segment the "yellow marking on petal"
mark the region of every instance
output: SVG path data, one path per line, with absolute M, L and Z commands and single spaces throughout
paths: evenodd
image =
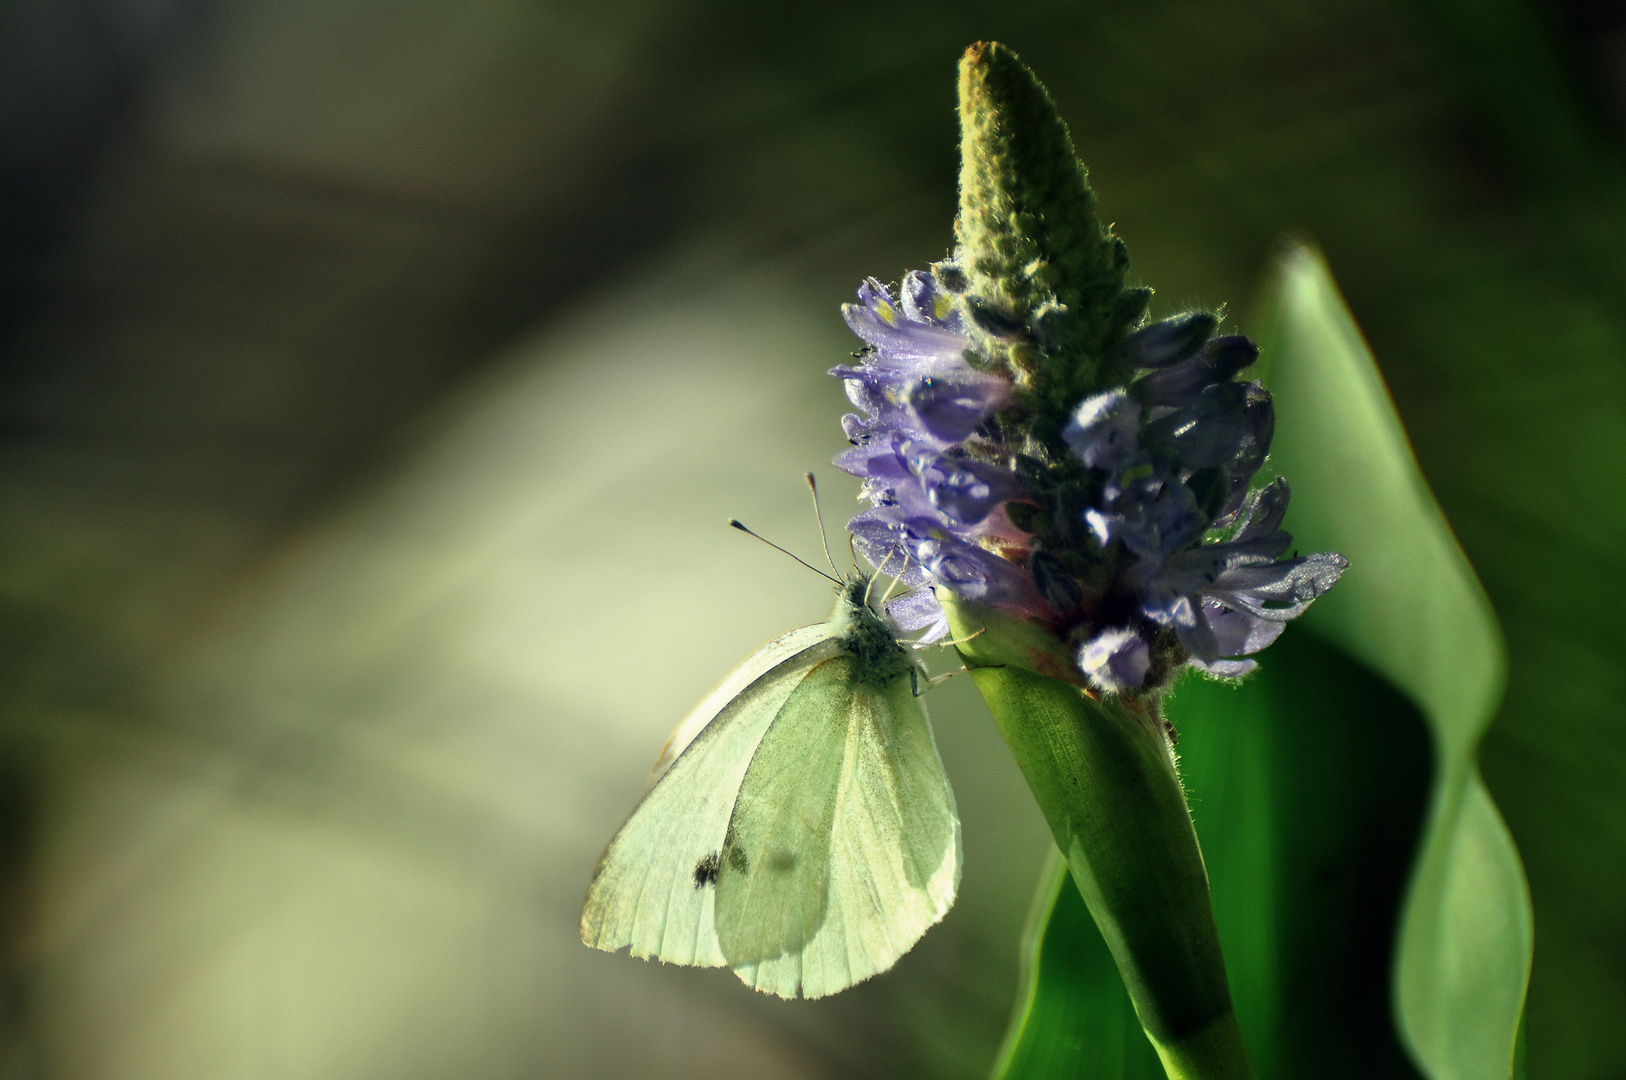
M 883 301 L 876 301 L 876 310 L 883 320 L 889 325 L 895 324 L 897 317 L 896 309 L 889 302 Z
M 952 297 L 946 294 L 939 294 L 934 299 L 934 317 L 941 319 L 951 310 L 953 302 Z

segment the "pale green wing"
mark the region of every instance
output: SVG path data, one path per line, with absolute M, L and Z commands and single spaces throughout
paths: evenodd
M 789 696 L 820 663 L 841 652 L 841 646 L 830 639 L 823 623 L 776 638 L 746 661 L 686 719 L 662 756 L 669 763 L 600 859 L 584 905 L 580 931 L 585 944 L 612 951 L 629 945 L 633 955 L 682 964 L 718 967 L 724 963 L 714 929 L 714 893 L 696 869 L 721 849 L 736 795 L 759 742 Z
M 799 951 L 824 922 L 828 892 L 832 830 L 844 776 L 851 768 L 849 743 L 860 722 L 854 675 L 857 659 L 845 653 L 824 661 L 791 693 L 762 739 L 741 783 L 723 844 L 716 887 L 718 941 L 730 965 L 740 967 Z
M 761 743 L 737 798 L 716 886 L 719 940 L 726 961 L 749 986 L 785 997 L 821 998 L 890 968 L 953 904 L 961 866 L 960 829 L 952 794 L 921 702 L 908 672 L 882 682 L 859 679 L 857 657 L 844 653 L 821 664 L 796 687 Z
M 745 688 L 782 662 L 831 635 L 830 624 L 826 622 L 797 628 L 769 641 L 739 665 L 686 715 L 669 737 L 652 770 L 650 785 L 654 785 L 675 760 L 722 709 L 740 695 Z

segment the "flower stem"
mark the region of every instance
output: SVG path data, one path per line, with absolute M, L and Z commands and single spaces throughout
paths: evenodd
M 1078 887 L 1114 957 L 1139 1018 L 1172 1080 L 1250 1080 L 1253 1076 L 1230 999 L 1203 861 L 1163 723 L 1154 706 L 1115 698 L 1094 700 L 1072 683 L 1051 676 L 1070 669 L 1063 646 L 1034 625 L 948 595 L 944 603 L 961 654 L 1044 813 Z

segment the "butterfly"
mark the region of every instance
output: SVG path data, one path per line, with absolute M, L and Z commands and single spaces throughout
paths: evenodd
M 677 964 L 730 967 L 749 987 L 778 996 L 816 998 L 837 992 L 890 968 L 953 904 L 961 873 L 961 830 L 952 794 L 921 699 L 920 668 L 869 601 L 871 578 L 857 573 L 838 580 L 838 598 L 827 621 L 791 631 L 759 648 L 691 711 L 675 731 L 657 761 L 651 787 L 598 862 L 584 906 L 580 934 L 587 945 Z

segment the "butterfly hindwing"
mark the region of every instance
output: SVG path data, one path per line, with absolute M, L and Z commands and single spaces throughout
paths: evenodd
M 890 967 L 952 906 L 961 870 L 960 829 L 952 795 L 909 664 L 896 662 L 903 650 L 887 636 L 895 655 L 860 648 L 820 664 L 793 693 L 764 737 L 736 801 L 718 881 L 717 924 L 724 958 L 750 986 L 782 996 L 818 997 L 837 992 Z
M 840 654 L 819 664 L 789 696 L 763 738 L 741 784 L 722 849 L 717 886 L 717 922 L 720 947 L 730 966 L 738 968 L 800 951 L 824 921 L 828 894 L 832 832 L 844 776 L 848 770 L 854 700 L 851 655 Z
M 825 924 L 803 951 L 802 996 L 816 997 L 832 993 L 889 968 L 947 913 L 955 898 L 961 867 L 960 828 L 951 792 L 923 710 L 906 679 L 889 685 L 854 742 L 853 768 L 840 805 L 833 837 L 830 910 Z

